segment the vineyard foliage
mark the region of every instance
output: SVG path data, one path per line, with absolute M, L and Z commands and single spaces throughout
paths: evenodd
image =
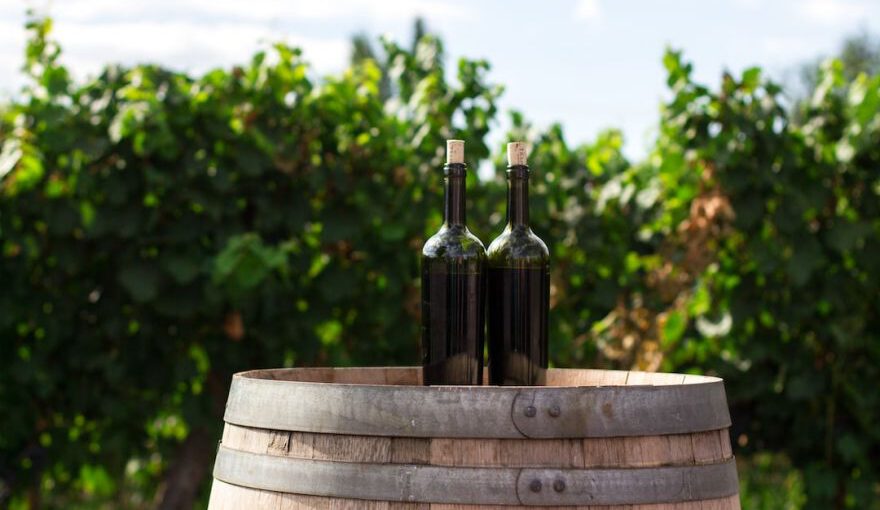
M 464 139 L 472 170 L 489 160 L 496 170 L 492 179 L 480 180 L 470 171 L 468 217 L 473 231 L 485 242 L 499 233 L 504 217 L 505 186 L 501 146 L 487 143 L 502 87 L 491 82 L 488 62 L 464 59 L 447 69 L 441 41 L 428 33 L 411 49 L 386 40 L 375 59 L 362 58 L 342 73 L 317 79 L 298 50 L 278 43 L 240 66 L 193 76 L 155 66 L 109 67 L 84 83 L 71 78 L 46 18 L 29 21 L 25 90 L 0 108 L 0 406 L 0 503 L 63 508 L 141 507 L 161 498 L 192 437 L 217 438 L 230 374 L 243 369 L 278 366 L 413 364 L 418 363 L 418 249 L 441 222 L 443 140 Z M 551 358 L 556 366 L 626 368 L 720 374 L 727 379 L 737 453 L 780 452 L 799 470 L 808 508 L 877 508 L 880 437 L 880 256 L 880 76 L 846 77 L 836 60 L 825 63 L 813 96 L 796 104 L 756 67 L 710 87 L 692 81 L 692 65 L 671 49 L 663 56 L 670 91 L 661 111 L 656 142 L 643 162 L 627 161 L 620 132 L 608 130 L 589 143 L 570 145 L 559 125 L 536 131 L 521 113 L 512 112 L 508 138 L 532 141 L 532 224 L 552 249 Z

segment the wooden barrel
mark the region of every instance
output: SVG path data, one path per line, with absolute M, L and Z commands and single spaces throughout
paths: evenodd
M 422 387 L 419 368 L 311 368 L 250 371 L 234 376 L 225 414 L 225 428 L 215 463 L 209 510 L 365 509 L 463 510 L 530 507 L 606 510 L 727 510 L 740 508 L 737 477 L 728 434 L 730 419 L 722 380 L 713 377 L 621 371 L 550 369 L 545 387 Z

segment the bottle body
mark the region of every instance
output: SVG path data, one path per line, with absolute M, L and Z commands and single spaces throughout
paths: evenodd
M 423 381 L 425 385 L 482 385 L 485 321 L 485 253 L 481 243 L 471 235 L 472 239 L 460 234 L 440 231 L 436 242 L 427 244 L 422 256 L 422 349 Z M 462 245 L 471 245 L 470 249 Z
M 549 271 L 547 267 L 527 267 L 521 268 L 493 267 L 488 270 L 489 292 L 492 298 L 489 304 L 489 384 L 498 385 L 536 386 L 545 385 L 548 363 L 548 341 Z
M 549 251 L 543 241 L 532 232 L 528 225 L 528 167 L 509 169 L 508 223 L 501 235 L 492 242 L 488 250 L 488 330 L 489 352 L 489 383 L 495 385 L 545 385 L 548 362 L 549 276 Z
M 421 254 L 422 346 L 423 384 L 428 385 L 481 385 L 484 364 L 486 273 L 486 254 L 484 246 L 465 226 L 464 207 L 465 166 L 461 165 L 446 165 L 446 198 L 445 221 L 440 230 L 425 243 Z

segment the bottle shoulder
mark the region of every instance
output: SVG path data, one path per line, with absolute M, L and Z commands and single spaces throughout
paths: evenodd
M 422 250 L 422 256 L 426 258 L 439 259 L 471 259 L 486 260 L 486 251 L 482 242 L 465 227 L 449 227 L 444 225 L 437 233 L 427 240 Z
M 491 243 L 487 251 L 489 265 L 499 267 L 521 265 L 549 265 L 549 251 L 545 243 L 527 227 L 512 228 L 508 225 L 503 232 Z

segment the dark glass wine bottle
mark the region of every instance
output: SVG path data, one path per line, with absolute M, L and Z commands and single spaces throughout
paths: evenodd
M 464 161 L 464 141 L 448 140 L 447 145 L 447 163 L 444 168 L 445 180 L 445 199 L 444 222 L 439 231 L 424 244 L 421 257 L 422 279 L 422 345 L 423 381 L 425 385 L 482 385 L 485 320 L 485 273 L 486 257 L 484 244 L 467 229 L 465 212 L 466 168 Z
M 489 382 L 493 385 L 545 385 L 548 362 L 549 266 L 549 252 L 544 242 L 533 233 L 529 225 L 528 184 L 529 174 L 526 157 L 526 144 L 522 142 L 508 143 L 508 188 L 507 223 L 502 233 L 490 245 L 488 251 L 488 310 Z

